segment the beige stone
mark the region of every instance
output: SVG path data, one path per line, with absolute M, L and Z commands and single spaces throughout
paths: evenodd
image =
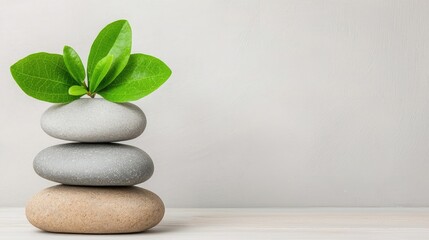
M 76 233 L 92 233 L 97 234 L 120 233 L 142 232 L 153 227 L 159 223 L 163 217 L 165 209 L 162 200 L 155 194 L 142 188 L 136 187 L 86 187 L 76 186 L 58 185 L 43 190 L 34 196 L 28 203 L 26 209 L 26 215 L 31 224 L 40 229 L 51 232 Z

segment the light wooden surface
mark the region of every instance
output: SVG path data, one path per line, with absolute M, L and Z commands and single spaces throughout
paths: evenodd
M 402 239 L 406 240 L 419 239 L 429 239 L 429 208 L 306 208 L 282 209 L 167 209 L 165 217 L 161 224 L 149 231 L 137 234 L 107 235 L 52 234 L 38 230 L 26 222 L 23 208 L 0 208 L 0 239 L 14 240 L 19 239 L 41 239 L 45 240 L 54 239 L 143 239 L 147 240 L 158 239 L 214 239 L 218 240 L 239 239 L 251 240 L 256 239 L 324 239 L 328 240 L 343 239 L 357 239 L 361 240 L 370 239 L 384 239 L 391 240 Z

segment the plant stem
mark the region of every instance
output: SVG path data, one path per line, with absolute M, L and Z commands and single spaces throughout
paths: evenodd
M 94 98 L 96 94 L 97 93 L 92 93 L 90 92 L 88 87 L 85 81 L 82 82 L 82 83 L 84 87 L 85 87 L 87 91 L 87 95 L 91 97 L 92 98 Z
M 94 98 L 96 94 L 97 93 L 92 93 L 88 91 L 87 94 L 89 96 L 92 98 Z

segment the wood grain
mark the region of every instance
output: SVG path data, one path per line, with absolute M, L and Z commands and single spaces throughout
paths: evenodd
M 394 240 L 399 239 L 411 240 L 416 239 L 429 239 L 429 208 L 330 208 L 244 209 L 167 209 L 164 220 L 157 227 L 144 233 L 119 235 L 92 235 L 58 234 L 46 233 L 38 230 L 29 224 L 25 218 L 24 208 L 0 208 L 0 239 L 10 240 L 27 239 L 42 240 L 57 239 L 143 239 L 147 240 L 158 239 L 214 239 L 218 240 L 241 239 L 251 240 L 256 239 L 327 239 L 331 240 L 342 239 L 357 239 L 362 240 L 369 239 L 373 240 L 384 239 Z

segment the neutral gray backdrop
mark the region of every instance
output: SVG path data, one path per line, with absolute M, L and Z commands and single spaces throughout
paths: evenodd
M 43 148 L 64 142 L 47 136 L 39 126 L 40 115 L 50 104 L 32 99 L 24 94 L 10 76 L 9 65 L 31 53 L 41 51 L 60 53 L 65 44 L 73 46 L 86 62 L 90 45 L 100 29 L 109 22 L 122 18 L 128 19 L 133 29 L 133 52 L 142 52 L 159 57 L 172 68 L 173 74 L 169 81 L 153 94 L 136 102 L 147 113 L 148 125 L 142 136 L 128 143 L 142 148 L 152 156 L 156 169 L 153 178 L 141 185 L 159 194 L 168 207 L 277 207 L 300 206 L 429 206 L 429 1 L 360 0 L 356 1 L 296 1 L 248 0 L 218 1 L 186 0 L 176 1 L 50 0 L 34 1 L 0 0 L 0 206 L 22 206 L 34 193 L 54 184 L 37 176 L 32 169 L 32 158 Z

